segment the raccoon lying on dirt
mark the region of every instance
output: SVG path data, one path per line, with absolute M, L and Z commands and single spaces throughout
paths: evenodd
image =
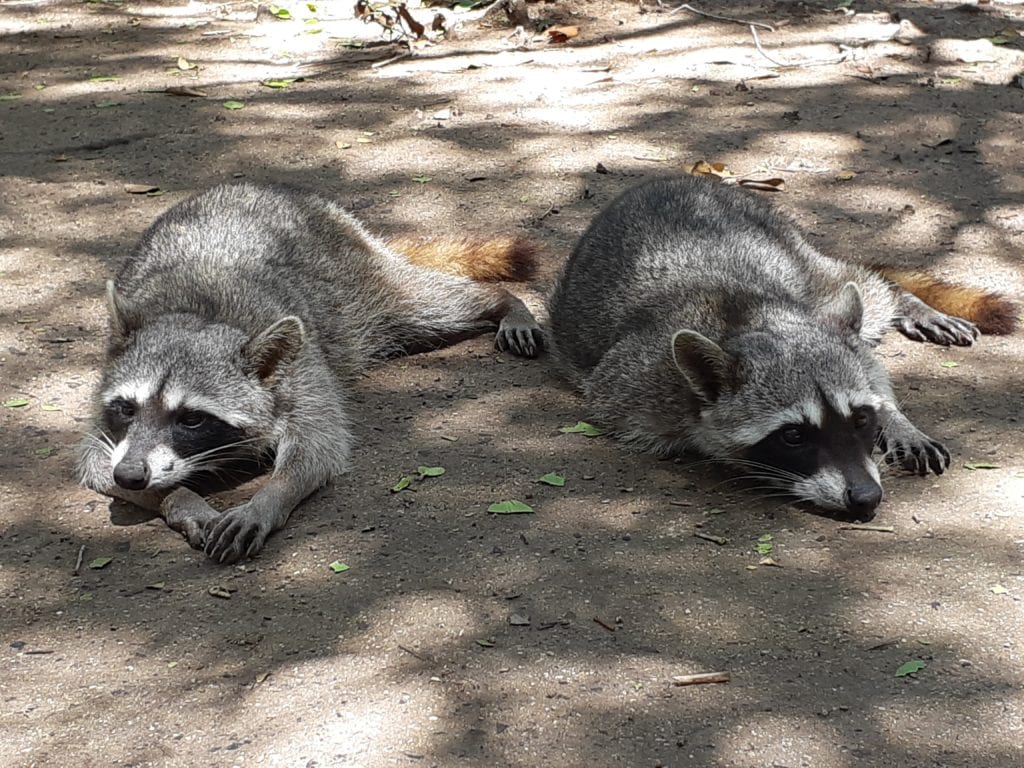
M 478 243 L 457 238 L 424 245 L 406 244 L 404 255 L 368 233 L 354 217 L 324 196 L 291 188 L 242 184 L 217 187 L 174 206 L 155 221 L 107 288 L 110 334 L 93 428 L 80 443 L 78 479 L 89 488 L 162 513 L 171 527 L 217 562 L 230 563 L 255 554 L 305 497 L 348 468 L 352 440 L 347 421 L 347 391 L 350 381 L 374 361 L 436 347 L 497 327 L 496 347 L 524 356 L 535 357 L 541 345 L 541 331 L 525 304 L 504 289 L 478 281 L 528 279 L 535 257 L 527 242 L 511 237 Z M 219 514 L 201 497 L 236 486 L 268 471 L 272 477 L 247 503 Z
M 795 226 L 762 197 L 698 177 L 651 181 L 625 192 L 597 216 L 577 244 L 549 301 L 553 354 L 568 378 L 582 391 L 589 414 L 627 442 L 664 456 L 690 451 L 743 468 L 754 478 L 843 518 L 871 520 L 882 498 L 879 472 L 871 453 L 877 443 L 888 461 L 920 474 L 941 474 L 951 462 L 947 448 L 918 430 L 899 409 L 886 372 L 872 350 L 891 325 L 909 338 L 944 345 L 971 345 L 981 331 L 1008 334 L 1015 323 L 1014 305 L 998 295 L 947 284 L 917 273 L 892 273 L 906 290 L 872 270 L 822 255 L 807 242 Z

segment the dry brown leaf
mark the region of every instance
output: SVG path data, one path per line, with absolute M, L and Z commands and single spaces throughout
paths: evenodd
M 721 179 L 730 178 L 734 176 L 733 172 L 729 170 L 724 163 L 716 162 L 709 162 L 705 160 L 700 160 L 689 169 L 690 175 L 705 175 L 714 176 Z
M 761 180 L 757 179 L 739 179 L 739 185 L 750 189 L 759 191 L 776 192 L 784 191 L 784 187 L 785 181 L 781 178 L 770 178 Z
M 159 187 L 154 185 L 144 184 L 134 184 L 128 183 L 123 185 L 124 191 L 130 194 L 147 194 L 159 191 Z
M 839 181 L 847 181 L 851 180 L 857 176 L 856 172 L 847 170 L 844 170 L 835 175 L 835 179 Z
M 569 40 L 578 36 L 579 30 L 577 26 L 554 26 L 547 29 L 548 42 L 558 44 L 567 42 Z

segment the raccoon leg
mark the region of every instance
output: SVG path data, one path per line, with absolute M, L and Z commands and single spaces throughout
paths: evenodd
M 950 454 L 943 444 L 929 437 L 912 424 L 892 401 L 883 404 L 879 413 L 881 428 L 877 441 L 886 462 L 892 465 L 898 465 L 923 477 L 930 471 L 937 475 L 941 475 L 950 464 Z
M 495 339 L 495 347 L 500 351 L 509 351 L 516 355 L 534 358 L 543 347 L 543 333 L 535 318 L 522 300 L 507 291 L 498 288 L 502 295 L 498 299 L 498 305 L 493 311 L 500 313 L 499 327 Z
M 969 346 L 981 335 L 975 324 L 963 319 L 945 314 L 933 308 L 909 292 L 899 291 L 897 297 L 897 313 L 893 320 L 894 327 L 907 338 L 917 341 L 926 341 L 945 346 Z
M 170 529 L 181 533 L 193 549 L 203 550 L 206 543 L 206 529 L 221 516 L 220 512 L 211 507 L 203 497 L 184 487 L 178 487 L 163 500 L 160 511 Z

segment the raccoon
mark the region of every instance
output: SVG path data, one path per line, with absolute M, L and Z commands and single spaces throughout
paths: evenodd
M 340 205 L 321 195 L 287 186 L 221 185 L 172 207 L 150 226 L 107 288 L 110 331 L 93 428 L 80 442 L 78 480 L 89 488 L 146 508 L 160 510 L 171 527 L 217 562 L 231 563 L 256 554 L 306 496 L 348 469 L 352 444 L 347 393 L 353 379 L 376 361 L 429 349 L 497 328 L 496 347 L 522 356 L 535 357 L 542 345 L 541 330 L 523 302 L 502 288 L 482 281 L 528 279 L 536 258 L 532 245 L 517 237 L 486 241 L 452 238 L 432 244 L 403 243 L 404 254 L 372 235 Z M 220 514 L 203 498 L 269 472 L 271 477 L 248 502 Z
M 745 469 L 750 477 L 845 519 L 871 520 L 882 498 L 880 474 L 871 452 L 879 445 L 886 460 L 919 474 L 944 473 L 951 459 L 945 447 L 916 428 L 899 408 L 887 374 L 873 350 L 890 326 L 912 339 L 944 345 L 972 345 L 980 331 L 1004 333 L 1012 331 L 1015 305 L 997 295 L 950 285 L 916 273 L 892 274 L 913 291 L 916 286 L 931 303 L 962 307 L 970 312 L 967 320 L 942 313 L 874 270 L 823 255 L 808 243 L 797 227 L 761 196 L 696 176 L 651 181 L 625 192 L 598 214 L 576 245 L 550 298 L 550 348 L 563 373 L 582 392 L 589 414 L 625 442 L 665 457 L 689 451 Z

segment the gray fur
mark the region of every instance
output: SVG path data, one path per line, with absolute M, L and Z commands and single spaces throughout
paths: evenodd
M 886 373 L 872 349 L 894 323 L 902 331 L 928 329 L 928 338 L 939 343 L 969 344 L 977 334 L 970 323 L 938 313 L 868 269 L 825 256 L 809 244 L 795 226 L 762 197 L 694 176 L 648 182 L 625 192 L 597 216 L 577 244 L 549 301 L 552 353 L 565 374 L 582 392 L 590 416 L 628 443 L 664 456 L 691 450 L 716 460 L 744 462 L 745 452 L 764 435 L 800 414 L 817 414 L 825 400 L 875 410 L 886 458 L 919 473 L 944 471 L 950 459 L 944 447 L 915 428 L 899 409 Z M 833 511 L 845 507 L 835 472 L 825 472 L 818 491 L 808 488 L 807 478 L 774 477 L 778 484 Z M 860 489 L 878 481 L 873 466 L 851 470 Z M 870 440 L 862 463 L 870 462 Z
M 427 349 L 498 326 L 497 346 L 532 357 L 539 342 L 539 329 L 523 303 L 501 288 L 415 266 L 371 235 L 343 208 L 319 195 L 290 188 L 243 184 L 217 187 L 180 203 L 162 215 L 146 232 L 108 289 L 111 339 L 97 396 L 97 424 L 81 443 L 78 470 L 83 485 L 148 508 L 161 508 L 169 523 L 215 560 L 229 563 L 258 552 L 269 534 L 284 525 L 294 507 L 318 487 L 348 469 L 352 440 L 347 413 L 347 387 L 370 363 L 400 354 Z M 219 515 L 192 493 L 171 494 L 201 468 L 218 471 L 218 462 L 228 455 L 271 467 L 271 479 L 246 503 Z M 170 406 L 183 400 L 217 417 L 244 437 L 227 448 L 196 457 L 179 456 L 166 447 Z M 109 404 L 134 395 L 138 404 L 122 446 L 103 430 L 102 413 Z M 118 486 L 112 466 L 117 461 L 126 485 L 149 485 L 135 489 Z M 151 455 L 162 457 L 159 466 L 143 466 Z M 237 485 L 232 474 L 222 484 Z

